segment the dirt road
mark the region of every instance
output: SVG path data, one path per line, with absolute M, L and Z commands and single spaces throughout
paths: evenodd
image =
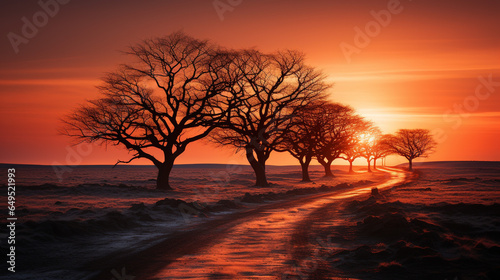
M 122 279 L 248 279 L 288 279 L 287 276 L 297 274 L 297 256 L 300 256 L 301 246 L 305 246 L 303 241 L 312 225 L 326 220 L 330 223 L 335 222 L 334 209 L 343 200 L 369 193 L 372 188 L 384 189 L 403 183 L 406 179 L 408 174 L 398 169 L 385 168 L 380 170 L 392 174 L 389 180 L 351 189 L 341 189 L 331 192 L 296 198 L 292 200 L 265 205 L 253 209 L 232 214 L 198 225 L 185 231 L 174 234 L 160 243 L 139 253 L 121 259 L 103 260 L 103 267 L 126 267 L 126 273 L 119 272 Z M 108 270 L 100 267 L 104 271 L 94 279 L 112 279 Z M 325 241 L 318 240 L 319 247 Z M 314 259 L 310 259 L 310 265 L 314 265 Z

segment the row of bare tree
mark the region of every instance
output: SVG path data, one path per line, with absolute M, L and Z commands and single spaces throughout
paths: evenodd
M 292 119 L 292 124 L 285 135 L 284 140 L 275 150 L 280 151 L 287 151 L 300 162 L 302 169 L 302 181 L 310 181 L 308 167 L 314 158 L 323 166 L 327 177 L 332 177 L 331 165 L 334 160 L 340 158 L 349 161 L 349 172 L 354 173 L 352 168 L 354 160 L 361 157 L 366 159 L 369 173 L 371 170 L 371 161 L 375 170 L 377 160 L 392 154 L 404 156 L 409 162 L 409 169 L 412 170 L 412 163 L 415 158 L 428 156 L 434 149 L 436 145 L 429 131 L 424 129 L 401 129 L 394 134 L 381 134 L 380 129 L 356 114 L 354 110 L 348 106 L 327 101 L 318 102 L 312 102 L 296 111 Z
M 189 144 L 206 137 L 224 146 L 229 145 L 244 151 L 248 160 L 256 175 L 256 186 L 267 186 L 266 171 L 266 162 L 273 151 L 288 151 L 299 160 L 305 171 L 303 179 L 308 180 L 307 168 L 313 157 L 325 166 L 326 174 L 331 176 L 330 165 L 335 158 L 343 157 L 351 162 L 357 157 L 366 156 L 369 161 L 384 156 L 376 146 L 387 141 L 363 141 L 362 137 L 378 137 L 372 125 L 356 115 L 350 107 L 326 101 L 327 91 L 330 87 L 322 73 L 304 63 L 304 55 L 294 51 L 284 51 L 268 54 L 255 50 L 227 50 L 206 41 L 198 40 L 178 32 L 165 37 L 147 40 L 129 49 L 128 53 L 132 60 L 104 78 L 102 85 L 98 87 L 103 96 L 80 107 L 64 119 L 63 133 L 81 141 L 94 142 L 123 146 L 132 153 L 131 159 L 117 163 L 128 163 L 139 158 L 147 158 L 158 168 L 157 188 L 170 190 L 169 177 L 176 158 L 184 152 Z M 391 151 L 401 154 L 406 148 L 393 145 Z M 410 160 L 415 157 L 425 155 L 412 152 L 406 157 Z

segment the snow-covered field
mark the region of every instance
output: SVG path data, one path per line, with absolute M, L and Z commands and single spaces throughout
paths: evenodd
M 312 229 L 316 238 L 328 239 L 331 247 L 316 269 L 308 274 L 309 279 L 331 279 L 335 277 L 346 277 L 359 279 L 500 279 L 500 162 L 438 162 L 424 164 L 416 167 L 420 176 L 417 181 L 397 187 L 365 200 L 358 200 L 347 202 L 340 216 L 341 224 L 328 225 Z
M 360 174 L 349 175 L 345 166 L 333 166 L 334 178 L 323 178 L 322 166 L 312 166 L 310 171 L 313 182 L 307 183 L 301 182 L 300 166 L 268 166 L 271 188 L 253 187 L 254 181 L 253 173 L 250 167 L 237 165 L 190 165 L 176 167 L 172 174 L 173 191 L 162 191 L 154 189 L 156 171 L 155 167 L 127 166 L 112 168 L 108 166 L 89 166 L 73 167 L 60 181 L 51 166 L 17 166 L 16 211 L 17 221 L 17 271 L 14 279 L 67 279 L 68 274 L 73 279 L 85 279 L 94 275 L 95 271 L 80 271 L 86 264 L 111 253 L 126 250 L 128 254 L 145 248 L 143 242 L 147 241 L 146 246 L 152 246 L 168 233 L 204 221 L 208 218 L 250 208 L 257 204 L 267 203 L 310 192 L 302 189 L 334 186 L 340 183 L 352 183 L 360 181 L 378 181 L 388 176 L 381 172 L 369 174 L 359 167 Z
M 253 188 L 253 172 L 248 166 L 197 165 L 176 167 L 172 175 L 173 192 L 154 190 L 155 169 L 151 167 L 75 167 L 61 180 L 55 176 L 51 167 L 17 167 L 16 212 L 18 219 L 16 230 L 16 275 L 4 279 L 89 279 L 97 273 L 88 264 L 110 254 L 131 254 L 160 242 L 171 233 L 226 214 L 310 193 L 332 190 L 341 183 L 378 182 L 388 178 L 388 173 L 382 172 L 366 173 L 363 167 L 357 168 L 358 174 L 348 174 L 346 166 L 333 166 L 335 178 L 324 178 L 321 166 L 311 166 L 312 183 L 301 183 L 299 166 L 268 167 L 269 181 L 273 184 L 268 188 Z M 358 279 L 500 279 L 500 162 L 442 162 L 416 165 L 418 180 L 381 192 L 380 196 L 346 201 L 340 212 L 326 213 L 321 223 L 310 228 L 311 240 L 325 240 L 326 248 L 317 248 L 319 244 L 311 243 L 308 247 L 322 252 L 313 269 L 309 268 L 301 274 L 302 279 L 329 279 L 335 277 L 347 277 Z M 304 252 L 299 258 L 309 258 Z M 2 236 L 2 249 L 6 246 Z

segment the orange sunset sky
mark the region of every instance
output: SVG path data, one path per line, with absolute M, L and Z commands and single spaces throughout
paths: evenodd
M 367 118 L 374 121 L 386 134 L 401 128 L 427 128 L 436 133 L 439 144 L 437 152 L 426 160 L 500 160 L 500 0 L 463 1 L 451 0 L 439 1 L 409 0 L 393 1 L 265 1 L 261 0 L 171 1 L 67 1 L 43 0 L 39 3 L 51 3 L 49 16 L 37 1 L 1 1 L 0 78 L 0 150 L 0 163 L 63 164 L 114 164 L 117 159 L 129 159 L 126 151 L 112 147 L 93 147 L 91 152 L 81 151 L 78 161 L 67 155 L 76 151 L 69 138 L 59 135 L 57 131 L 61 126 L 60 118 L 85 101 L 99 96 L 95 88 L 103 75 L 128 59 L 120 51 L 140 40 L 181 30 L 197 38 L 208 39 L 228 48 L 256 48 L 268 52 L 286 48 L 301 50 L 306 54 L 308 63 L 324 71 L 334 85 L 331 91 L 332 100 L 350 105 Z M 246 163 L 245 157 L 229 148 L 219 148 L 204 142 L 193 144 L 175 163 Z M 285 154 L 272 155 L 269 164 L 296 164 L 296 160 Z M 40 26 L 30 33 L 22 26 L 35 21 Z M 388 163 L 404 162 L 402 158 L 392 157 Z M 150 164 L 146 160 L 135 164 Z

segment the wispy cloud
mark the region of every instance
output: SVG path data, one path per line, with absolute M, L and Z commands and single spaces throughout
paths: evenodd
M 393 81 L 408 80 L 436 79 L 457 78 L 475 78 L 478 72 L 483 73 L 488 73 L 500 71 L 500 66 L 497 68 L 471 68 L 453 69 L 449 68 L 437 69 L 409 69 L 391 70 L 371 71 L 349 72 L 336 75 L 331 79 L 333 82 L 354 81 L 381 80 Z
M 0 85 L 17 86 L 31 86 L 35 85 L 46 86 L 66 86 L 70 85 L 73 86 L 77 85 L 83 86 L 92 85 L 96 85 L 99 81 L 95 79 L 10 79 L 6 80 L 0 80 Z
M 420 119 L 425 118 L 437 118 L 442 119 L 446 112 L 440 108 L 432 107 L 404 107 L 400 108 L 390 107 L 385 108 L 361 109 L 357 111 L 363 116 L 369 118 L 374 118 L 379 119 L 383 118 L 388 119 L 396 119 L 407 120 L 412 118 L 416 118 Z M 500 109 L 499 111 L 477 112 L 472 112 L 468 113 L 468 118 L 476 117 L 487 118 L 500 118 Z

